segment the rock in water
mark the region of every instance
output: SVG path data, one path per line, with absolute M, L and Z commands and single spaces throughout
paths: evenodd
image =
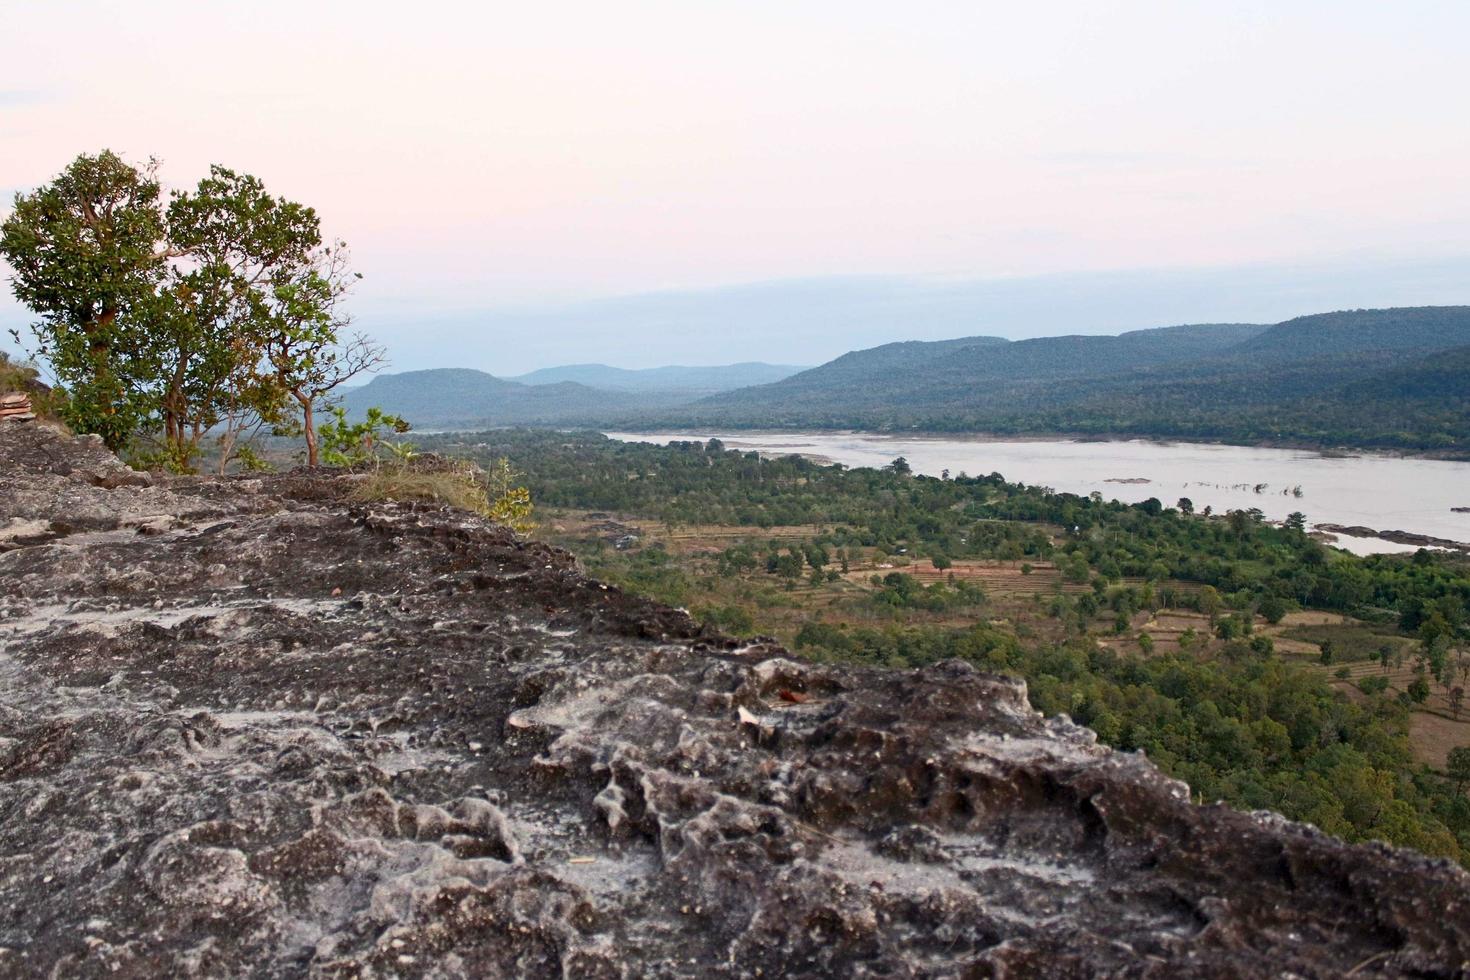
M 808 665 L 770 643 L 743 645 L 704 631 L 686 616 L 585 578 L 569 555 L 445 508 L 349 504 L 351 476 L 300 472 L 240 479 L 144 479 L 127 473 L 97 445 L 33 424 L 0 426 L 0 527 L 20 528 L 0 556 L 0 974 L 9 976 L 514 977 L 832 976 L 1463 976 L 1470 967 L 1470 877 L 1449 863 L 1382 846 L 1352 846 L 1269 814 L 1200 806 L 1141 757 L 1100 748 L 1088 730 L 1031 711 L 1022 685 L 951 662 L 915 672 Z

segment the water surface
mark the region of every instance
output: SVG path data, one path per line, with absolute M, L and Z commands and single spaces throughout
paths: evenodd
M 1454 513 L 1452 507 L 1470 507 L 1470 463 L 1375 455 L 1327 456 L 1312 451 L 1153 441 L 993 440 L 980 438 L 900 436 L 863 433 L 724 432 L 701 430 L 678 433 L 607 433 L 613 439 L 662 443 L 719 438 L 727 447 L 779 454 L 799 454 L 856 467 L 881 467 L 902 455 L 918 474 L 986 475 L 996 471 L 1011 481 L 1085 495 L 1097 490 L 1108 498 L 1133 503 L 1153 497 L 1172 507 L 1181 496 L 1190 498 L 1198 511 L 1209 505 L 1217 512 L 1254 507 L 1276 522 L 1297 510 L 1307 515 L 1310 524 L 1328 523 L 1413 532 L 1470 543 L 1470 514 Z M 1416 550 L 1376 538 L 1338 537 L 1338 546 L 1360 554 Z

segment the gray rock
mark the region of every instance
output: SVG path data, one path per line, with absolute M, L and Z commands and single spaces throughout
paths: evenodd
M 745 645 L 705 632 L 686 616 L 585 578 L 568 555 L 446 508 L 350 504 L 342 476 L 304 471 L 249 479 L 145 480 L 128 475 L 96 445 L 33 424 L 0 426 L 0 616 L 0 976 L 634 977 L 719 976 L 1018 977 L 1464 976 L 1470 968 L 1470 877 L 1449 863 L 1382 846 L 1351 846 L 1273 815 L 1202 806 L 1140 756 L 1108 751 L 1085 729 L 1032 712 L 1021 684 L 952 662 L 913 672 L 809 665 L 769 642 Z

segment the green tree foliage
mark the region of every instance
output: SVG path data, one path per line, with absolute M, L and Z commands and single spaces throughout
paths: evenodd
M 499 457 L 490 463 L 482 477 L 487 492 L 488 506 L 486 514 L 489 518 L 522 534 L 530 533 L 537 526 L 533 518 L 533 506 L 531 493 L 526 487 L 520 484 L 521 474 L 515 470 L 507 458 Z
M 1461 746 L 1450 749 L 1447 756 L 1447 775 L 1454 783 L 1457 791 L 1462 790 L 1466 783 L 1470 781 L 1470 746 Z
M 266 318 L 277 290 L 309 263 L 320 238 L 316 214 L 304 205 L 268 195 L 260 179 L 214 165 L 195 190 L 175 193 L 166 212 L 171 251 L 187 260 L 171 266 L 170 276 L 151 304 L 153 314 L 147 327 L 153 360 L 148 369 L 157 384 L 157 408 L 164 444 L 176 468 L 187 468 L 204 434 L 227 416 L 236 423 L 250 411 L 263 421 L 282 420 L 284 391 L 277 377 L 259 369 L 265 352 Z
M 64 389 L 63 415 L 79 431 L 100 433 L 110 448 L 120 451 L 139 435 L 158 436 L 157 460 L 176 469 L 190 469 L 206 433 L 220 428 L 223 463 L 238 453 L 240 437 L 264 425 L 288 428 L 287 399 L 298 409 L 311 465 L 317 462 L 314 412 L 323 398 L 349 377 L 380 364 L 383 351 L 361 336 L 342 342 L 339 331 L 348 323 L 340 305 L 354 277 L 342 243 L 324 244 L 314 209 L 268 193 L 260 179 L 215 165 L 194 190 L 174 192 L 165 207 L 153 163 L 140 169 L 107 151 L 80 156 L 49 184 L 16 197 L 13 210 L 0 228 L 0 254 L 14 267 L 14 295 L 40 317 L 33 327 L 38 350 Z
M 12 212 L 0 227 L 0 252 L 14 271 L 13 290 L 17 299 L 37 314 L 37 352 L 66 391 L 62 415 L 78 431 L 99 433 L 111 450 L 120 450 L 141 424 L 152 416 L 155 405 L 147 378 L 139 378 L 135 371 L 151 344 L 146 325 L 159 288 L 167 276 L 165 230 L 155 163 L 139 170 L 108 150 L 95 156 L 81 155 L 50 183 L 29 194 L 16 194 Z
M 409 431 L 410 425 L 399 417 L 385 413 L 376 408 L 369 409 L 365 420 L 354 423 L 348 421 L 345 409 L 336 406 L 329 411 L 329 419 L 320 426 L 321 457 L 327 464 L 337 466 L 350 466 L 376 459 L 393 444 L 386 442 L 385 436 L 391 433 L 401 434 Z

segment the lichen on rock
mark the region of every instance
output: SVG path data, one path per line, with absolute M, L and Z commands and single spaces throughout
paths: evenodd
M 1470 967 L 1470 877 L 1452 864 L 1380 845 L 1352 846 L 1275 816 L 1191 804 L 1188 791 L 1139 756 L 1107 750 L 1086 729 L 1033 712 L 1022 684 L 951 662 L 911 672 L 809 664 L 770 643 L 742 644 L 704 630 L 687 616 L 585 578 L 569 555 L 457 511 L 420 505 L 354 503 L 348 477 L 304 471 L 236 479 L 144 478 L 99 447 L 33 422 L 0 424 L 0 975 L 113 976 L 1049 976 L 1463 976 Z

